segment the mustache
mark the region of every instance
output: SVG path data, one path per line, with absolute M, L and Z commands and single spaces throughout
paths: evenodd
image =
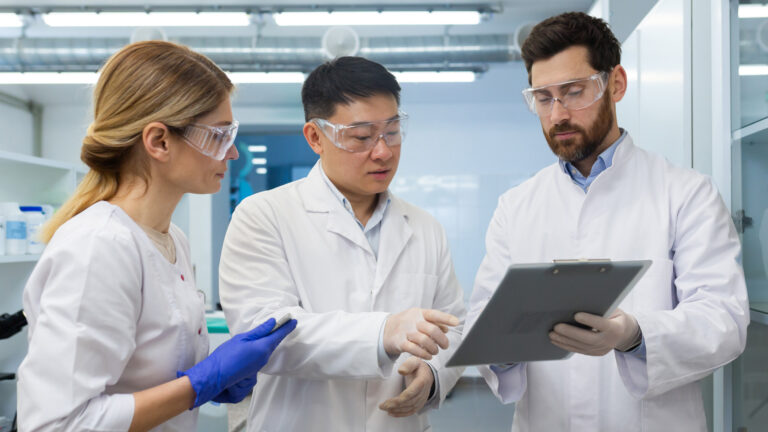
M 573 131 L 585 135 L 585 131 L 580 127 L 572 125 L 568 122 L 560 124 L 554 125 L 549 129 L 548 134 L 550 138 L 554 139 L 557 133 L 565 132 L 569 132 Z

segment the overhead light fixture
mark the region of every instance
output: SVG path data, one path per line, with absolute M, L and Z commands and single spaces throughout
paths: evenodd
M 334 12 L 281 12 L 273 15 L 276 24 L 280 26 L 340 26 L 347 25 L 351 26 L 372 25 L 475 25 L 481 22 L 481 14 L 476 11 L 372 11 L 336 11 Z
M 2 72 L 0 75 L 0 83 L 5 84 L 95 84 L 98 78 L 98 73 L 90 72 Z
M 253 158 L 252 160 L 252 164 L 255 165 L 266 165 L 267 163 L 267 159 L 265 158 Z
M 106 12 L 52 12 L 42 15 L 43 20 L 48 26 L 55 27 L 168 27 L 173 26 L 196 27 L 201 26 L 208 27 L 221 26 L 219 27 L 250 26 L 250 16 L 244 12 Z
M 0 72 L 0 83 L 5 84 L 95 84 L 98 78 L 98 73 L 90 72 Z M 252 83 L 302 83 L 304 80 L 304 75 L 300 72 L 236 72 L 228 74 L 233 83 L 239 84 Z
M 262 153 L 267 151 L 267 146 L 265 145 L 251 145 L 247 147 L 249 151 L 255 153 Z
M 23 27 L 23 22 L 21 16 L 14 13 L 0 13 L 0 28 L 7 28 L 9 27 L 14 28 Z
M 304 79 L 304 74 L 300 72 L 230 72 L 228 74 L 232 82 L 236 84 L 261 83 L 303 83 Z
M 768 5 L 758 4 L 741 4 L 738 8 L 738 18 L 768 18 Z
M 261 174 L 259 175 L 267 174 L 268 171 L 267 168 L 263 167 L 258 167 L 260 168 L 256 168 L 256 174 Z
M 407 71 L 405 72 L 393 72 L 393 74 L 400 83 L 428 82 L 439 83 L 462 82 L 475 82 L 475 72 L 469 71 Z
M 740 76 L 755 76 L 768 75 L 768 64 L 743 64 L 739 66 L 738 72 Z

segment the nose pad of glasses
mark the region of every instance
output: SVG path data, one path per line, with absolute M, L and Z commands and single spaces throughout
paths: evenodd
M 373 153 L 380 155 L 382 152 L 391 153 L 391 150 L 387 136 L 384 133 L 376 138 L 374 146 L 372 147 Z M 383 142 L 383 146 L 378 145 Z
M 562 100 L 558 98 L 553 98 L 550 106 L 549 113 L 550 118 L 558 118 L 569 117 L 570 112 L 565 106 Z

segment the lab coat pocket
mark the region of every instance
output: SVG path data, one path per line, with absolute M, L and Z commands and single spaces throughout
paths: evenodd
M 409 274 L 400 274 L 392 278 L 392 281 L 389 285 L 390 289 L 389 291 L 391 300 L 392 310 L 401 310 L 413 307 L 431 308 L 434 302 L 434 297 L 437 285 L 438 279 L 437 275 L 408 273 Z
M 638 282 L 619 307 L 628 312 L 632 313 L 656 311 L 673 309 L 676 303 L 674 292 L 672 288 L 673 278 L 673 262 L 665 258 L 653 258 L 651 266 Z

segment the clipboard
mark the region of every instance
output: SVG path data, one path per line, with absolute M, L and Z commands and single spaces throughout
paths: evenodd
M 573 320 L 574 313 L 583 312 L 609 317 L 651 265 L 651 260 L 625 261 L 595 260 L 559 260 L 552 263 L 526 264 L 511 265 L 495 292 L 446 365 L 450 367 L 492 364 L 500 364 L 563 359 L 572 354 L 552 344 L 549 339 L 548 334 L 556 323 L 568 323 L 584 327 Z

